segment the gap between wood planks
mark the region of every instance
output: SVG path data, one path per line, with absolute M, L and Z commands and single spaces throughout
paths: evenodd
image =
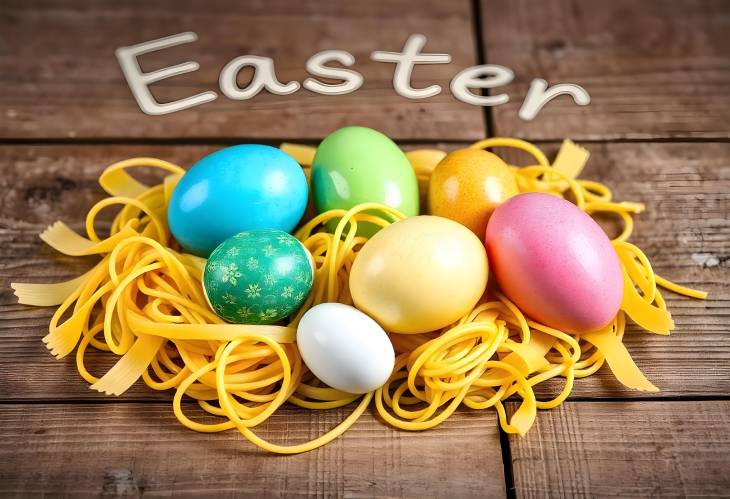
M 695 402 L 726 401 L 730 400 L 730 396 L 672 396 L 664 398 L 659 398 L 648 396 L 629 399 L 618 397 L 593 398 L 579 397 L 568 400 L 564 404 L 581 403 L 605 403 L 609 404 L 619 402 L 624 402 L 659 403 L 664 402 L 670 404 L 678 402 Z M 497 418 L 497 429 L 499 433 L 499 439 L 503 463 L 505 486 L 505 491 L 507 499 L 515 499 L 517 495 L 512 447 L 510 435 L 502 429 Z M 549 411 L 561 410 L 561 405 Z M 541 410 L 538 410 L 537 418 L 540 418 L 540 414 Z M 521 490 L 521 495 L 525 495 L 525 491 Z M 537 431 L 534 427 L 531 431 Z M 524 489 L 524 483 L 520 486 Z M 507 415 L 511 415 L 510 410 Z M 513 400 L 512 404 L 516 404 Z
M 107 404 L 170 404 L 173 400 L 135 398 L 109 397 L 103 398 L 96 398 L 92 399 L 78 398 L 56 399 L 0 399 L 0 406 L 5 405 L 62 405 L 67 404 L 71 405 L 78 404 L 100 405 Z M 634 402 L 668 403 L 677 402 L 697 402 L 730 401 L 730 395 L 714 395 L 700 396 L 694 395 L 692 396 L 679 396 L 657 397 L 650 396 L 640 397 L 603 397 L 599 398 L 581 397 L 570 398 L 564 403 L 599 403 Z M 183 404 L 193 405 L 197 402 L 192 400 L 183 400 Z M 518 398 L 508 398 L 507 402 L 518 402 Z M 538 410 L 538 418 L 540 412 L 545 410 Z M 465 408 L 464 411 L 473 411 Z
M 516 499 L 516 488 L 515 483 L 511 447 L 508 434 L 502 429 L 499 423 L 499 419 L 497 419 L 497 424 L 501 451 L 503 463 L 505 486 L 505 491 L 507 499 Z
M 475 44 L 475 52 L 477 56 L 477 64 L 482 65 L 487 64 L 487 50 L 484 43 L 482 43 L 484 31 L 484 24 L 482 20 L 481 0 L 471 0 L 471 17 L 473 28 Z M 488 136 L 493 136 L 494 130 L 493 108 L 490 105 L 483 108 L 483 116 L 485 128 Z M 489 89 L 481 89 L 481 95 L 490 95 Z
M 88 146 L 121 145 L 187 145 L 194 146 L 217 145 L 225 146 L 239 144 L 252 143 L 273 145 L 277 146 L 284 142 L 290 142 L 316 146 L 324 137 L 318 140 L 287 137 L 269 138 L 225 137 L 155 138 L 85 138 L 0 138 L 0 146 L 37 145 L 65 145 Z M 677 137 L 672 138 L 635 138 L 591 139 L 574 139 L 577 144 L 651 144 L 662 143 L 687 144 L 698 143 L 719 144 L 730 143 L 730 138 Z M 428 139 L 406 138 L 394 140 L 397 144 L 406 146 L 413 145 L 443 144 L 464 145 L 474 141 L 459 139 Z M 532 140 L 524 139 L 531 143 L 548 145 L 562 143 L 563 139 L 538 139 Z M 491 133 L 486 138 L 492 137 Z

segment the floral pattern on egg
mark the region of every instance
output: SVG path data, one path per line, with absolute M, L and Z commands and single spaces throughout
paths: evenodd
M 204 289 L 211 307 L 217 315 L 230 322 L 248 324 L 269 324 L 274 323 L 294 313 L 305 301 L 313 282 L 313 270 L 309 253 L 299 241 L 288 233 L 273 229 L 259 229 L 240 233 L 224 241 L 211 254 L 207 262 L 203 277 Z

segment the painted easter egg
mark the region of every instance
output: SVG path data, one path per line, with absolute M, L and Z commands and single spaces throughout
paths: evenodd
M 313 268 L 310 254 L 298 240 L 286 232 L 273 229 L 260 229 L 240 233 L 226 240 L 213 250 L 206 264 L 203 276 L 204 291 L 211 308 L 222 318 L 230 322 L 248 324 L 271 324 L 288 316 L 297 310 L 305 300 L 313 284 Z
M 429 181 L 428 209 L 430 214 L 446 217 L 461 223 L 470 229 L 480 238 L 484 236 L 489 218 L 496 207 L 511 197 L 519 193 L 514 174 L 506 163 L 493 153 L 477 149 L 463 149 L 449 153 L 435 168 Z
M 312 373 L 329 386 L 350 393 L 367 393 L 380 387 L 386 382 L 393 370 L 395 359 L 394 349 L 386 333 L 373 319 L 353 307 L 339 303 L 323 303 L 309 309 L 300 320 L 297 330 L 297 344 L 303 360 Z
M 376 202 L 390 206 L 409 216 L 419 214 L 419 196 L 416 176 L 407 158 L 394 142 L 378 131 L 362 127 L 344 127 L 326 137 L 318 147 L 312 164 L 311 177 L 313 195 L 316 209 L 320 213 L 333 209 L 348 209 L 365 202 Z M 359 233 L 370 236 L 377 231 L 377 226 L 365 222 L 359 229 Z
M 445 218 L 433 216 L 416 216 L 400 221 L 381 230 L 365 243 L 355 259 L 351 270 L 349 284 L 352 297 L 357 308 L 371 316 L 389 332 L 404 333 L 420 333 L 439 329 L 452 323 L 470 311 L 481 297 L 486 287 L 488 272 L 487 256 L 482 241 L 463 225 Z
M 525 193 L 512 198 L 497 208 L 492 215 L 486 231 L 486 245 L 492 270 L 500 287 L 507 297 L 530 317 L 549 326 L 573 333 L 595 331 L 607 325 L 618 312 L 622 298 L 622 272 L 617 255 L 604 231 L 592 218 L 570 202 L 558 197 L 541 193 Z
M 182 178 L 174 190 L 168 209 L 168 220 L 171 231 L 175 238 L 188 252 L 205 257 L 224 240 L 233 235 L 246 230 L 269 228 L 290 232 L 299 222 L 307 206 L 308 186 L 303 170 L 290 156 L 276 148 L 265 145 L 245 144 L 219 150 L 198 161 Z

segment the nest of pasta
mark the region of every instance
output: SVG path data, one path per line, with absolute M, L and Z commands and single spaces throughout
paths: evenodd
M 104 170 L 98 182 L 108 195 L 91 208 L 86 218 L 86 238 L 59 221 L 40 234 L 41 239 L 62 254 L 77 256 L 96 255 L 101 259 L 92 269 L 75 279 L 55 284 L 12 284 L 20 303 L 39 306 L 58 306 L 43 342 L 59 360 L 74 352 L 78 371 L 94 390 L 119 396 L 140 379 L 153 390 L 174 390 L 173 411 L 181 424 L 205 433 L 236 429 L 253 443 L 271 452 L 294 453 L 312 450 L 336 438 L 357 420 L 373 400 L 378 416 L 396 428 L 422 431 L 442 423 L 462 404 L 474 410 L 495 408 L 503 431 L 523 435 L 531 428 L 538 410 L 558 407 L 571 393 L 575 379 L 591 375 L 606 363 L 620 383 L 635 390 L 658 391 L 633 362 L 622 341 L 628 318 L 650 332 L 667 335 L 674 326 L 659 287 L 696 298 L 705 298 L 704 293 L 679 286 L 656 275 L 643 252 L 628 241 L 633 229 L 633 215 L 644 210 L 640 203 L 617 202 L 604 184 L 577 178 L 588 156 L 567 140 L 552 165 L 536 146 L 520 140 L 494 138 L 475 143 L 474 148 L 515 147 L 530 154 L 537 164 L 514 169 L 520 192 L 544 192 L 566 197 L 591 216 L 608 213 L 623 220 L 623 230 L 612 242 L 620 261 L 626 283 L 621 308 L 608 329 L 578 336 L 532 321 L 501 293 L 491 290 L 471 312 L 443 330 L 420 334 L 389 334 L 397 355 L 394 371 L 383 387 L 364 395 L 353 395 L 323 385 L 304 366 L 295 342 L 297 323 L 308 309 L 322 302 L 353 303 L 348 286 L 350 267 L 367 238 L 357 234 L 357 223 L 368 222 L 384 227 L 406 217 L 391 208 L 370 203 L 345 210 L 331 210 L 308 219 L 294 234 L 312 254 L 316 269 L 312 290 L 300 310 L 281 326 L 227 324 L 209 308 L 201 283 L 205 260 L 182 252 L 170 236 L 166 215 L 170 196 L 185 170 L 169 162 L 151 158 L 135 158 L 117 163 Z M 348 417 L 325 434 L 309 442 L 285 447 L 263 440 L 252 430 L 287 402 L 313 411 L 358 404 Z M 89 347 L 119 356 L 114 366 L 100 378 L 88 372 L 85 361 Z M 204 411 L 221 419 L 213 424 L 194 421 L 183 412 L 184 397 L 194 399 Z M 150 186 L 137 181 L 128 171 L 140 167 L 153 167 L 166 174 L 161 184 Z M 120 208 L 106 237 L 99 236 L 93 227 L 99 213 L 112 205 Z M 534 386 L 555 378 L 563 379 L 563 389 L 551 400 L 537 400 Z M 429 153 L 409 155 L 421 182 L 428 182 Z M 305 169 L 311 164 L 312 148 L 284 145 Z M 503 402 L 512 396 L 521 403 L 509 418 Z

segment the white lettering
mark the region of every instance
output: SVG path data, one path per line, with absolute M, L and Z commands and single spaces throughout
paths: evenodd
M 361 87 L 364 82 L 363 76 L 358 71 L 325 66 L 325 62 L 335 61 L 347 67 L 354 65 L 355 60 L 354 56 L 348 52 L 339 50 L 326 50 L 318 53 L 312 56 L 306 63 L 306 69 L 312 75 L 326 78 L 339 79 L 344 83 L 330 84 L 324 83 L 314 78 L 307 78 L 303 83 L 304 88 L 316 93 L 327 95 L 343 95 L 353 92 Z
M 426 36 L 419 34 L 413 34 L 408 39 L 401 53 L 396 52 L 376 51 L 372 52 L 371 59 L 378 62 L 388 62 L 396 64 L 393 80 L 394 89 L 401 96 L 412 99 L 421 99 L 435 96 L 441 92 L 441 88 L 438 84 L 421 89 L 416 89 L 411 86 L 411 75 L 415 64 L 446 64 L 452 61 L 450 54 L 420 54 L 421 49 L 426 45 Z
M 193 42 L 197 40 L 197 34 L 193 32 L 186 32 L 130 46 L 118 48 L 115 53 L 124 75 L 133 94 L 141 110 L 148 115 L 164 115 L 196 106 L 215 100 L 218 95 L 212 91 L 204 92 L 190 97 L 163 104 L 156 101 L 147 86 L 152 83 L 175 76 L 199 70 L 199 63 L 190 61 L 173 66 L 164 68 L 148 73 L 143 73 L 136 58 L 140 55 L 179 45 Z

